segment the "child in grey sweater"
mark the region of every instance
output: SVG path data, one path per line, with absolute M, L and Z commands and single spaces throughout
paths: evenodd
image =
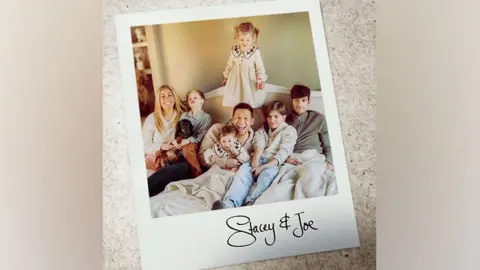
M 294 148 L 293 153 L 285 162 L 295 165 L 301 164 L 301 160 L 297 159 L 296 156 L 307 151 L 314 151 L 325 156 L 327 165 L 327 169 L 333 170 L 333 162 L 328 130 L 325 117 L 324 115 L 312 110 L 309 110 L 308 107 L 311 101 L 310 97 L 311 91 L 307 86 L 301 85 L 294 85 L 291 90 L 292 107 L 293 111 L 287 116 L 286 121 L 289 125 L 293 126 L 297 131 L 298 138 Z
M 212 122 L 211 115 L 202 110 L 205 100 L 204 93 L 196 89 L 193 89 L 188 92 L 186 97 L 189 111 L 183 113 L 179 120 L 187 119 L 193 124 L 193 136 L 183 140 L 180 144 L 183 149 L 183 155 L 189 164 L 192 171 L 192 176 L 197 177 L 203 173 L 197 156 L 199 145 L 203 139 L 208 130 L 211 126 Z

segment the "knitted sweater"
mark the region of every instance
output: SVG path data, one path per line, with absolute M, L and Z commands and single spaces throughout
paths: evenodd
M 215 143 L 214 147 L 211 149 L 207 149 L 204 153 L 204 160 L 210 165 L 211 165 L 210 160 L 211 156 L 215 156 L 218 158 L 234 158 L 241 162 L 241 163 L 245 163 L 249 161 L 250 160 L 250 156 L 246 149 L 238 142 L 234 142 L 234 145 L 235 153 L 232 152 L 228 150 L 222 148 L 221 144 L 217 143 Z
M 231 121 L 225 124 L 221 123 L 213 124 L 204 137 L 200 145 L 198 153 L 198 158 L 201 165 L 207 167 L 212 167 L 204 158 L 204 152 L 209 149 L 213 148 L 216 143 L 220 143 L 220 137 L 221 129 L 226 125 L 232 125 Z M 247 131 L 248 137 L 242 145 L 249 154 L 253 152 L 253 147 L 252 143 L 254 135 L 254 130 L 250 127 Z M 225 158 L 218 158 L 215 164 L 221 168 L 225 168 L 225 164 L 228 158 L 224 157 Z
M 293 151 L 295 153 L 302 153 L 307 150 L 314 149 L 320 154 L 325 155 L 327 161 L 333 164 L 330 142 L 326 120 L 324 115 L 312 110 L 308 110 L 301 115 L 298 115 L 294 113 L 288 114 L 286 121 L 289 125 L 293 126 L 297 131 L 298 138 Z
M 145 120 L 142 131 L 144 146 L 144 152 L 145 154 L 153 152 L 159 150 L 162 144 L 167 143 L 174 139 L 175 130 L 177 122 L 169 121 L 165 120 L 163 123 L 165 128 L 164 132 L 160 133 L 156 126 L 155 120 L 154 113 L 150 113 Z

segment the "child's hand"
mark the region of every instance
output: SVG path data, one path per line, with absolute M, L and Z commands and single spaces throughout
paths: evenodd
M 160 148 L 160 150 L 168 151 L 174 148 L 175 147 L 171 144 L 170 143 L 166 144 L 162 144 Z
M 290 157 L 284 162 L 287 163 L 294 165 L 298 165 L 303 163 L 300 160 Z
M 252 173 L 254 173 L 254 177 L 258 177 L 258 175 L 267 167 L 264 165 L 257 167 L 252 170 Z
M 263 90 L 264 86 L 264 82 L 259 78 L 257 80 L 257 87 L 259 90 Z
M 222 82 L 221 86 L 225 86 L 227 82 L 227 79 L 224 79 Z
M 235 155 L 238 155 L 238 152 L 233 144 L 230 145 L 228 150 Z
M 210 162 L 211 164 L 212 162 L 212 164 L 216 162 L 217 160 L 217 156 L 213 156 L 213 155 L 209 158 Z
M 252 168 L 255 170 L 258 166 L 259 168 L 259 160 L 257 158 L 253 158 L 252 163 Z
M 181 149 L 185 146 L 190 143 L 190 141 L 186 139 L 183 139 L 181 143 L 178 145 L 177 149 Z

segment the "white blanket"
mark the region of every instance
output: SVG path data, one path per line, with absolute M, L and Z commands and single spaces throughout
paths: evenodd
M 153 218 L 167 216 L 209 211 L 214 201 L 222 199 L 231 184 L 233 173 L 229 171 L 220 169 L 218 166 L 214 166 L 202 175 L 194 179 L 188 179 L 170 183 L 166 188 L 166 191 L 155 196 L 150 199 L 151 207 L 151 213 Z M 301 165 L 295 166 L 288 164 L 284 164 L 281 168 L 279 173 L 270 187 L 257 200 L 254 204 L 265 204 L 275 202 L 316 197 L 337 194 L 335 175 L 330 171 L 325 171 L 325 157 L 313 151 L 307 151 L 296 157 L 303 162 Z
M 150 197 L 151 213 L 153 218 L 164 216 L 168 216 L 200 212 L 210 210 L 212 205 L 216 200 L 220 200 L 229 188 L 232 180 L 233 172 L 221 169 L 216 165 L 200 176 L 194 179 L 190 179 L 173 182 L 167 185 L 165 191 L 151 198 Z
M 337 193 L 336 179 L 333 171 L 326 171 L 325 159 L 324 155 L 319 154 L 315 151 L 308 150 L 301 154 L 294 156 L 303 163 L 296 166 L 289 164 L 284 164 L 280 169 L 279 173 L 269 188 L 256 200 L 255 205 L 264 204 L 276 202 L 293 200 L 332 195 Z

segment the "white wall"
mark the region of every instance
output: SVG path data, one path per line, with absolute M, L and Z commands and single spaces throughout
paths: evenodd
M 260 31 L 260 47 L 268 78 L 269 83 L 289 88 L 296 83 L 306 84 L 313 89 L 320 89 L 320 85 L 318 75 L 308 13 L 297 13 L 295 14 L 287 14 L 218 20 L 158 25 L 154 26 L 155 43 L 157 59 L 150 59 L 154 61 L 158 61 L 159 73 L 156 77 L 161 78 L 159 84 L 167 83 L 173 85 L 183 96 L 190 88 L 197 88 L 203 91 L 208 92 L 219 87 L 222 80 L 222 74 L 229 56 L 230 47 L 235 44 L 233 27 L 237 24 L 244 21 L 251 21 Z

